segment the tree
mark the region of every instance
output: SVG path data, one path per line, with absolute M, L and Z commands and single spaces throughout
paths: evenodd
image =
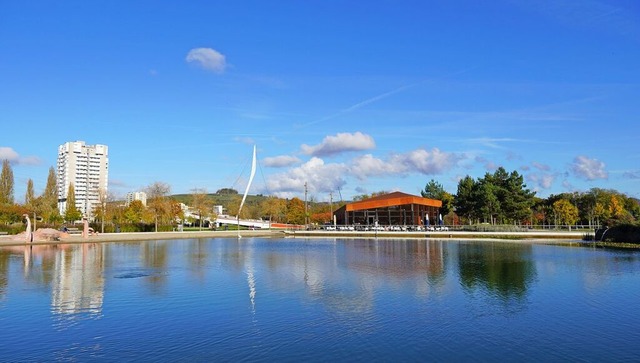
M 262 201 L 261 206 L 261 214 L 264 216 L 268 216 L 269 220 L 276 222 L 285 222 L 286 200 L 273 196 L 269 196 Z
M 94 206 L 93 214 L 95 218 L 100 220 L 101 224 L 101 233 L 104 233 L 105 220 L 109 218 L 110 206 L 110 202 L 114 200 L 115 198 L 107 192 L 103 187 L 98 190 L 98 202 Z
M 571 229 L 571 225 L 575 224 L 578 220 L 578 209 L 569 201 L 565 199 L 560 199 L 553 203 L 553 210 L 558 220 L 561 224 L 565 224 L 569 226 L 569 230 Z
M 508 221 L 520 223 L 530 218 L 532 213 L 531 208 L 534 204 L 535 193 L 526 188 L 523 177 L 516 171 L 512 171 L 504 181 L 502 188 L 501 202 L 505 217 Z
M 305 211 L 304 202 L 300 199 L 295 197 L 290 200 L 287 203 L 286 218 L 288 223 L 295 224 L 305 224 Z
M 58 208 L 58 195 L 56 175 L 53 167 L 50 167 L 44 192 L 38 199 L 36 212 L 50 223 L 61 220 L 60 212 Z
M 456 209 L 456 213 L 467 218 L 470 225 L 473 219 L 477 218 L 474 194 L 474 190 L 477 188 L 476 181 L 468 175 L 459 181 L 456 196 L 455 194 L 453 204 Z
M 495 224 L 497 218 L 501 213 L 499 200 L 497 196 L 497 187 L 487 179 L 480 181 L 474 190 L 473 197 L 476 201 L 477 215 L 483 217 L 485 221 L 489 221 L 491 224 Z
M 170 192 L 171 187 L 167 184 L 162 182 L 154 182 L 146 188 L 148 199 L 148 208 L 153 212 L 155 232 L 159 231 L 158 230 L 158 221 L 164 216 L 171 214 L 171 206 L 167 199 L 167 196 Z
M 231 194 L 231 195 L 236 194 L 238 194 L 238 191 L 234 189 L 230 188 L 223 188 L 216 191 L 216 194 L 222 195 L 226 195 Z
M 618 195 L 613 195 L 610 197 L 609 206 L 609 211 L 612 219 L 617 220 L 618 220 L 622 219 L 625 214 L 624 203 Z
M 421 193 L 422 197 L 427 198 L 434 199 L 438 199 L 440 196 L 444 191 L 444 189 L 442 185 L 438 182 L 433 179 L 431 179 L 426 185 L 424 189 Z
M 30 209 L 33 209 L 35 201 L 34 188 L 32 179 L 28 179 L 27 184 L 27 188 L 25 196 L 25 206 Z
M 67 193 L 66 204 L 66 209 L 64 215 L 64 219 L 68 222 L 73 222 L 81 219 L 83 214 L 77 209 L 75 199 L 75 191 L 73 183 L 70 183 Z
M 14 178 L 12 169 L 10 163 L 8 159 L 4 159 L 2 165 L 2 170 L 0 173 L 0 204 L 14 204 Z
M 207 217 L 212 208 L 212 202 L 208 196 L 206 189 L 202 188 L 193 188 L 191 196 L 191 207 L 197 214 L 199 218 L 199 229 L 202 230 L 202 220 Z
M 446 215 L 453 210 L 454 199 L 452 195 L 444 190 L 444 187 L 438 182 L 433 179 L 431 179 L 426 185 L 424 189 L 421 193 L 422 197 L 427 198 L 434 199 L 442 201 L 442 207 L 440 208 L 440 212 L 442 215 Z
M 141 200 L 134 200 L 125 208 L 124 213 L 124 217 L 127 222 L 132 223 L 138 223 L 142 222 L 145 208 Z

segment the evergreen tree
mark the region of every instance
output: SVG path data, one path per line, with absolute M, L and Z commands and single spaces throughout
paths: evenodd
M 478 218 L 478 214 L 476 212 L 476 205 L 474 197 L 474 190 L 477 188 L 476 181 L 468 175 L 459 181 L 456 195 L 454 197 L 454 201 L 453 203 L 456 209 L 456 213 L 460 216 L 467 218 L 470 225 L 474 219 Z
M 497 194 L 498 188 L 492 183 L 490 179 L 485 178 L 485 179 L 479 181 L 473 193 L 473 198 L 475 201 L 475 205 L 476 213 L 486 221 L 492 224 L 495 224 L 498 217 L 501 213 L 500 204 Z
M 444 216 L 453 210 L 453 204 L 454 198 L 450 193 L 446 192 L 443 186 L 438 182 L 433 179 L 431 179 L 426 185 L 424 189 L 421 193 L 422 197 L 427 198 L 438 200 L 442 201 L 442 206 L 440 209 L 440 213 Z
M 0 174 L 0 204 L 14 204 L 14 178 L 12 169 L 9 160 L 3 159 L 2 170 Z

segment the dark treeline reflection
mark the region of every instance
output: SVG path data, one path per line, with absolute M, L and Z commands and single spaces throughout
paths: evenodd
M 524 298 L 530 285 L 534 281 L 536 274 L 535 264 L 532 259 L 532 245 L 515 244 L 511 245 L 503 243 L 496 244 L 492 243 L 464 243 L 459 245 L 458 261 L 461 283 L 469 292 L 479 288 L 483 288 L 495 294 L 503 300 L 520 299 Z

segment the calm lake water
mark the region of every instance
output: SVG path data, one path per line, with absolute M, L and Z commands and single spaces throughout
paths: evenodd
M 640 252 L 505 242 L 438 240 L 277 239 L 245 238 L 156 241 L 0 249 L 0 361 L 297 361 L 640 361 Z

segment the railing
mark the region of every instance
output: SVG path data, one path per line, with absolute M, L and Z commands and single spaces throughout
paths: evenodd
M 478 225 L 431 225 L 429 226 L 419 225 L 328 225 L 310 226 L 305 229 L 310 230 L 341 231 L 371 231 L 400 232 L 426 232 L 449 231 L 486 232 L 516 232 L 539 231 L 574 231 L 591 232 L 596 230 L 600 226 L 588 225 L 546 225 L 542 226 L 522 225 L 502 225 L 480 224 Z

